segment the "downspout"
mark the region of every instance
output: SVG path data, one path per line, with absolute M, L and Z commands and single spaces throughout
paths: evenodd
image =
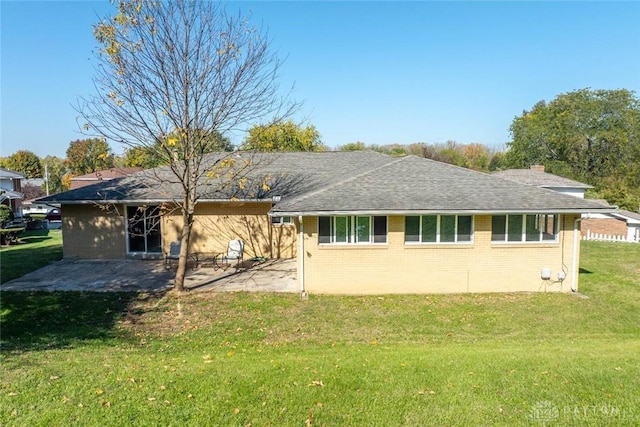
M 304 240 L 303 223 L 303 219 L 302 215 L 299 215 L 299 234 L 298 238 L 299 244 L 298 253 L 299 263 L 298 274 L 299 272 L 300 290 L 301 294 L 305 294 L 305 285 L 304 281 L 305 277 L 304 270 Z
M 572 292 L 577 292 L 577 287 L 578 267 L 577 262 L 579 238 L 580 234 L 579 229 L 579 224 L 582 218 L 577 218 L 574 222 L 574 233 L 572 257 L 572 269 L 571 288 Z

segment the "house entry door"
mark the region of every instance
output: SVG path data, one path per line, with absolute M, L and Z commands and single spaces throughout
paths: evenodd
M 128 253 L 162 253 L 160 206 L 127 206 L 127 227 Z

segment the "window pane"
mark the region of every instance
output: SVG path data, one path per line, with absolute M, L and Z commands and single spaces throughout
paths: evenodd
M 444 215 L 440 217 L 440 242 L 455 242 L 455 221 L 456 217 L 452 215 Z
M 335 222 L 335 242 L 344 243 L 348 242 L 349 233 L 348 226 L 349 221 L 349 217 L 340 216 L 334 218 Z
M 437 230 L 437 216 L 433 215 L 427 216 L 422 216 L 422 237 L 421 242 L 436 242 Z
M 162 253 L 161 224 L 160 206 L 155 206 L 147 209 L 146 212 L 146 228 L 147 252 Z
M 405 219 L 405 242 L 419 242 L 420 226 L 420 217 L 416 216 L 406 216 Z
M 522 241 L 523 221 L 523 215 L 508 215 L 507 220 L 508 218 L 508 241 Z
M 319 235 L 318 239 L 319 243 L 331 243 L 331 217 L 318 217 L 318 229 Z
M 144 210 L 136 206 L 128 206 L 127 209 L 128 228 L 129 250 L 131 252 L 145 252 L 145 233 L 144 214 Z
M 542 238 L 546 241 L 552 241 L 556 240 L 556 236 L 558 231 L 558 215 L 540 215 L 541 228 L 543 233 Z
M 362 243 L 363 242 L 370 242 L 370 216 L 360 216 L 356 218 L 356 242 Z
M 374 226 L 373 224 L 374 232 L 374 243 L 387 243 L 387 216 L 375 216 L 373 218 Z
M 457 241 L 462 242 L 471 242 L 472 224 L 472 216 L 458 216 L 458 224 Z
M 492 241 L 505 241 L 506 235 L 506 215 L 498 215 L 496 216 L 492 216 Z
M 537 226 L 537 215 L 526 215 L 526 231 L 525 229 L 526 237 L 526 241 L 540 241 L 540 232 Z

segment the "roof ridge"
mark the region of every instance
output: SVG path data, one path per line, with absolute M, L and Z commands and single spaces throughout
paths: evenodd
M 345 178 L 332 184 L 310 192 L 302 194 L 289 200 L 289 202 L 296 201 L 296 202 L 301 201 L 313 196 L 320 194 L 338 186 L 343 185 L 350 181 L 357 179 L 370 174 L 379 170 L 397 163 L 408 157 L 406 156 L 394 159 L 394 158 L 390 156 L 390 161 L 382 165 L 377 166 L 372 169 L 367 170 L 360 173 L 356 175 Z

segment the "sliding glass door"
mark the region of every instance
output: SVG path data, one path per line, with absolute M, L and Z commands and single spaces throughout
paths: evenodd
M 161 227 L 160 206 L 127 206 L 127 240 L 129 253 L 162 253 Z

